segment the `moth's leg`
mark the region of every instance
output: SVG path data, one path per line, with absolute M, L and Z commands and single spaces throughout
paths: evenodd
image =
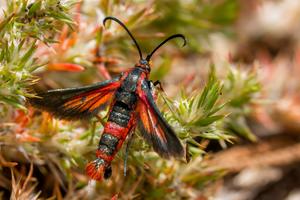
M 158 80 L 152 83 L 154 86 L 158 86 L 159 89 L 164 92 L 164 90 L 160 81 Z
M 105 122 L 102 117 L 101 117 L 98 115 L 96 115 L 96 117 L 100 123 L 101 123 L 103 127 L 105 126 Z M 103 117 L 106 118 L 106 117 L 107 116 Z
M 105 122 L 102 117 L 98 116 L 100 115 L 95 115 L 95 116 L 97 119 L 97 121 L 93 121 L 92 124 L 92 134 L 89 144 L 92 144 L 94 136 L 95 136 L 96 124 L 98 122 L 100 122 L 103 127 L 105 126 Z M 106 117 L 105 115 L 104 119 Z
M 92 129 L 91 131 L 92 133 L 90 140 L 89 139 L 89 144 L 93 144 L 93 140 L 95 135 L 96 129 L 96 125 L 97 121 L 93 121 L 92 124 L 91 130 Z
M 127 137 L 127 142 L 125 150 L 124 166 L 124 176 L 126 176 L 127 168 L 127 162 L 129 151 L 129 147 L 130 149 L 131 142 L 133 138 L 134 128 L 131 128 L 131 129 L 128 136 L 127 135 L 128 139 Z
M 154 91 L 154 87 L 157 86 L 158 86 L 158 88 L 161 92 L 161 96 L 164 102 L 168 107 L 172 113 L 175 113 L 171 106 L 170 105 L 167 101 L 167 95 L 162 87 L 161 82 L 158 80 L 154 82 L 150 81 L 149 82 L 149 86 L 151 90 L 152 95 L 156 98 L 156 95 Z

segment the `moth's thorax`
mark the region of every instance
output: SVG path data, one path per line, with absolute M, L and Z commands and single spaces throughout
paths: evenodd
M 135 92 L 136 90 L 137 83 L 140 77 L 143 72 L 144 71 L 139 68 L 133 68 L 127 75 L 123 81 L 121 85 L 122 90 L 130 92 Z

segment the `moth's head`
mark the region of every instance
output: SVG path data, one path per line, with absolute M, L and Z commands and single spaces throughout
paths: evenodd
M 151 66 L 152 62 L 150 61 L 145 60 L 147 59 L 140 59 L 139 63 L 138 63 L 134 66 L 142 69 L 148 73 L 150 73 L 151 69 Z

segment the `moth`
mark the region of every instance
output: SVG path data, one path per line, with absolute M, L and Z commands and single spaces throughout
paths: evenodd
M 28 98 L 29 103 L 35 107 L 47 111 L 55 116 L 59 118 L 70 120 L 79 119 L 86 119 L 95 116 L 100 111 L 109 107 L 108 118 L 104 126 L 104 130 L 101 136 L 98 147 L 96 151 L 96 159 L 90 162 L 86 166 L 86 173 L 90 178 L 98 181 L 109 178 L 112 174 L 111 163 L 115 156 L 130 133 L 138 128 L 143 137 L 161 157 L 166 158 L 175 157 L 179 158 L 184 156 L 184 149 L 175 132 L 162 115 L 155 102 L 154 93 L 154 86 L 160 82 L 152 82 L 149 78 L 151 67 L 151 57 L 158 49 L 171 39 L 178 38 L 183 39 L 185 46 L 186 40 L 182 34 L 175 34 L 167 38 L 162 42 L 149 54 L 144 59 L 141 50 L 136 40 L 126 26 L 117 18 L 110 16 L 103 20 L 104 27 L 107 20 L 113 20 L 123 27 L 132 39 L 139 53 L 140 60 L 133 68 L 129 69 L 113 79 L 101 82 L 83 87 L 51 90 L 43 93 L 38 93 L 36 97 Z

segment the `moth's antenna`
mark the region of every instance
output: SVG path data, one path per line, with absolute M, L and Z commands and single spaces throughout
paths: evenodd
M 149 61 L 150 61 L 150 59 L 152 56 L 156 51 L 157 50 L 167 42 L 172 39 L 177 38 L 182 38 L 184 42 L 183 46 L 187 45 L 186 44 L 186 39 L 184 35 L 180 34 L 177 34 L 173 35 L 169 37 L 162 42 L 148 55 L 147 54 L 146 60 Z
M 141 61 L 143 59 L 142 57 L 142 53 L 139 46 L 137 42 L 131 33 L 125 25 L 125 24 L 118 19 L 114 17 L 110 16 L 106 17 L 103 21 L 103 23 L 104 27 L 107 20 L 112 20 L 116 22 L 122 26 L 127 32 L 134 42 L 138 50 Z

